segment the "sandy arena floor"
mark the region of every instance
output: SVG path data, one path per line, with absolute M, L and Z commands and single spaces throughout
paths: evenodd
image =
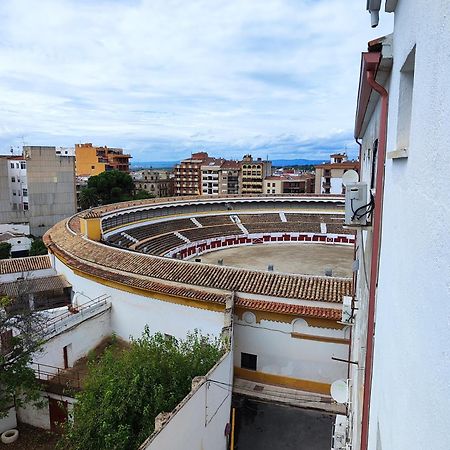
M 267 270 L 268 265 L 272 263 L 275 272 L 317 275 L 324 275 L 326 268 L 331 268 L 333 276 L 348 277 L 352 276 L 353 247 L 341 245 L 311 244 L 278 244 L 268 245 L 262 244 L 224 249 L 205 254 L 200 257 L 202 263 L 217 264 L 219 259 L 223 259 L 223 265 L 250 269 Z

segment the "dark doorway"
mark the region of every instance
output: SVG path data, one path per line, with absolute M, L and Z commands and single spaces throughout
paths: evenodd
M 64 365 L 64 369 L 68 369 L 69 368 L 68 359 L 68 346 L 64 346 L 63 349 L 63 355 Z
M 60 425 L 66 423 L 68 416 L 68 405 L 67 401 L 63 401 L 57 400 L 53 398 L 49 398 L 49 403 L 50 425 L 51 431 L 57 431 L 60 429 Z
M 241 352 L 241 368 L 257 371 L 257 355 L 245 353 Z

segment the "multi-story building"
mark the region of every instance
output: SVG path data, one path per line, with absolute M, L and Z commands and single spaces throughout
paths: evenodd
M 240 163 L 237 161 L 229 160 L 225 160 L 222 164 L 220 174 L 220 182 L 219 180 L 220 193 L 223 194 L 236 195 L 241 194 L 240 185 L 241 187 L 241 176 Z
M 222 195 L 233 194 L 235 195 L 240 193 L 240 167 L 239 162 L 230 160 L 218 159 L 209 158 L 201 168 L 202 176 L 202 195 Z
M 185 159 L 175 166 L 175 179 L 174 194 L 177 196 L 198 195 L 202 192 L 201 177 L 201 167 L 208 158 L 208 153 L 204 152 L 198 152 L 192 154 L 190 158 Z
M 75 213 L 76 209 L 75 178 L 75 160 L 73 156 L 65 156 L 57 155 L 55 147 L 24 146 L 22 155 L 18 156 L 8 155 L 0 156 L 0 223 L 29 223 L 30 233 L 36 236 L 40 236 L 57 222 Z
M 123 149 L 119 148 L 108 148 L 107 146 L 101 147 L 93 146 L 92 143 L 86 143 L 82 144 L 75 144 L 76 168 L 76 176 L 93 176 L 109 170 L 117 170 L 129 173 L 129 160 L 132 155 L 125 154 Z
M 246 154 L 240 164 L 242 172 L 241 177 L 241 192 L 243 195 L 248 194 L 258 194 L 263 193 L 263 180 L 267 177 L 271 175 L 272 165 L 271 161 L 264 161 L 260 158 L 254 161 L 251 155 Z
M 450 218 L 450 192 L 443 182 L 449 169 L 450 119 L 450 84 L 448 78 L 450 63 L 450 3 L 446 1 L 406 0 L 380 2 L 368 0 L 373 26 L 378 24 L 380 4 L 395 14 L 394 33 L 370 42 L 361 59 L 359 91 L 354 135 L 361 144 L 361 180 L 374 197 L 367 193 L 369 226 L 357 228 L 356 256 L 359 266 L 351 311 L 347 314 L 352 330 L 352 345 L 348 360 L 349 379 L 348 413 L 345 439 L 346 447 L 357 450 L 450 449 L 448 419 L 450 415 L 450 328 L 449 324 L 450 248 L 448 234 Z
M 291 194 L 314 193 L 315 185 L 315 178 L 314 174 L 306 173 L 297 173 L 281 173 L 278 175 L 268 177 L 264 179 L 263 186 L 264 184 L 263 192 L 267 194 Z
M 359 161 L 349 161 L 345 152 L 330 155 L 330 162 L 315 166 L 315 193 L 318 194 L 322 193 L 329 194 L 340 194 L 345 192 L 345 187 L 342 182 L 342 177 L 345 172 L 349 170 L 359 171 Z
M 133 177 L 136 191 L 143 190 L 157 197 L 167 197 L 173 195 L 174 187 L 174 179 L 171 172 L 164 170 L 150 169 L 148 170 L 143 170 L 133 173 Z

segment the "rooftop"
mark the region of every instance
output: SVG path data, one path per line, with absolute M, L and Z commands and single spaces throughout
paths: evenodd
M 49 255 L 44 255 L 42 256 L 33 256 L 29 257 L 8 259 L 0 260 L 0 275 L 4 274 L 26 272 L 35 270 L 39 270 L 48 269 L 52 268 Z

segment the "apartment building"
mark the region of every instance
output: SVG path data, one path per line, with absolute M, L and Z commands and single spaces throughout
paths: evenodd
M 294 173 L 283 173 L 265 178 L 263 184 L 263 190 L 265 194 L 291 194 L 314 193 L 315 187 L 315 178 L 314 174 L 304 173 Z
M 56 154 L 56 147 L 24 146 L 22 155 L 0 155 L 0 223 L 24 223 L 29 224 L 31 235 L 40 236 L 57 222 L 75 213 L 76 209 L 75 178 L 75 158 L 71 156 L 63 156 Z
M 200 195 L 202 191 L 201 168 L 208 159 L 208 153 L 204 152 L 198 152 L 192 154 L 190 158 L 185 159 L 175 166 L 175 179 L 174 194 L 178 196 Z
M 129 173 L 129 160 L 132 158 L 130 154 L 125 154 L 123 149 L 119 148 L 110 148 L 106 146 L 100 147 L 95 146 L 91 143 L 86 143 L 82 144 L 75 144 L 76 170 L 76 176 L 93 176 L 109 170 L 117 170 Z
M 262 194 L 264 189 L 263 180 L 267 177 L 271 175 L 272 167 L 271 161 L 264 161 L 260 158 L 255 159 L 249 154 L 243 156 L 243 159 L 240 164 L 242 173 L 241 176 L 241 194 Z
M 315 166 L 315 194 L 341 194 L 345 192 L 345 188 L 342 182 L 342 177 L 345 172 L 349 170 L 359 171 L 359 162 L 348 160 L 347 153 L 337 153 L 330 155 L 330 162 Z
M 202 182 L 202 195 L 223 195 L 232 194 L 236 195 L 240 193 L 240 166 L 238 161 L 210 158 L 201 166 Z
M 173 195 L 174 189 L 174 178 L 171 172 L 164 170 L 151 169 L 147 170 L 143 170 L 135 172 L 132 175 L 134 182 L 136 191 L 143 190 L 157 197 L 168 197 Z

